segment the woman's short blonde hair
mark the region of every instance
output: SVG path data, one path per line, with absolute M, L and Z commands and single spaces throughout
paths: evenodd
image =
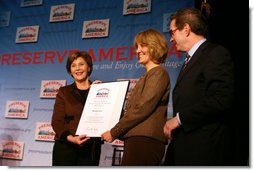
M 163 34 L 158 31 L 154 29 L 148 29 L 137 34 L 134 39 L 134 45 L 136 49 L 138 46 L 138 44 L 143 44 L 143 45 L 148 47 L 151 58 L 152 61 L 157 64 L 164 63 L 168 55 L 168 42 Z

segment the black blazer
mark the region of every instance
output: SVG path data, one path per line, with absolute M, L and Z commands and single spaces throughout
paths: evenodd
M 64 141 L 69 134 L 75 135 L 82 113 L 86 98 L 88 94 L 88 89 L 87 91 L 84 98 L 81 97 L 75 84 L 74 82 L 73 84 L 62 87 L 60 87 L 55 100 L 54 109 L 52 117 L 51 124 L 56 134 L 55 136 L 55 140 L 61 139 Z
M 181 122 L 181 126 L 173 134 L 173 140 L 169 147 L 172 155 L 170 160 L 173 160 L 175 165 L 204 165 L 208 166 L 217 165 L 227 165 L 229 141 L 229 129 L 228 125 L 230 110 L 232 106 L 234 93 L 234 70 L 233 61 L 227 50 L 221 46 L 212 44 L 206 41 L 200 46 L 194 54 L 184 70 L 181 71 L 173 91 L 173 107 L 174 117 L 178 111 Z

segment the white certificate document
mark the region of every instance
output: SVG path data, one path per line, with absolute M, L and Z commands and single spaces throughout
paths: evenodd
M 119 121 L 121 114 L 124 102 L 127 92 L 129 84 L 129 80 L 125 81 L 109 82 L 104 83 L 92 84 L 90 88 L 89 92 L 79 123 L 76 133 L 76 135 L 81 135 L 85 134 L 89 137 L 101 137 L 101 134 L 111 129 Z

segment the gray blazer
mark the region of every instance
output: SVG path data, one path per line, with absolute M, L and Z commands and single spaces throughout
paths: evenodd
M 117 124 L 111 129 L 111 133 L 114 138 L 119 138 L 121 135 L 125 138 L 135 136 L 144 136 L 152 138 L 161 141 L 166 144 L 168 139 L 164 136 L 163 127 L 167 119 L 167 112 L 170 90 L 170 80 L 168 72 L 161 66 L 158 66 L 145 73 L 145 75 L 141 77 L 132 91 L 127 103 L 126 110 L 123 116 Z

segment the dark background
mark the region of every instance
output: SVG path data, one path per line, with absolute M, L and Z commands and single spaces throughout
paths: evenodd
M 249 56 L 249 36 L 250 38 L 249 31 L 250 32 L 248 23 L 249 21 L 249 10 L 247 2 L 243 3 L 245 1 L 219 0 L 205 0 L 210 6 L 210 15 L 208 15 L 209 26 L 209 30 L 208 39 L 212 42 L 220 44 L 227 48 L 230 52 L 235 62 L 236 91 L 236 95 L 234 107 L 232 111 L 232 121 L 229 122 L 232 124 L 232 165 L 239 166 L 249 166 L 249 137 L 250 133 L 249 128 L 250 119 L 249 102 L 249 69 L 250 63 Z M 201 5 L 203 0 L 195 0 L 195 7 L 201 10 Z M 204 15 L 206 14 L 204 11 Z

